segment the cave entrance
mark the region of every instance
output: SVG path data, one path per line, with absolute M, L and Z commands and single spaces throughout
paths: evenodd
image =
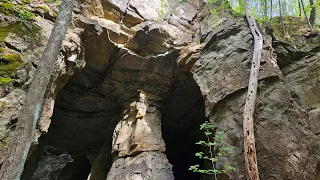
M 91 170 L 91 166 L 90 161 L 87 157 L 80 157 L 76 159 L 75 160 L 72 164 L 72 174 L 70 180 L 87 180 L 87 179 L 89 175 Z
M 198 141 L 202 139 L 203 133 L 199 130 L 199 126 L 206 120 L 204 100 L 202 96 L 199 88 L 189 71 L 185 71 L 184 73 L 179 73 L 176 78 L 171 88 L 171 90 L 162 107 L 162 128 L 163 138 L 166 144 L 166 153 L 170 163 L 173 165 L 173 170 L 176 180 L 201 180 L 201 174 L 192 172 L 193 171 L 188 170 L 190 166 L 198 164 L 201 166 L 204 162 L 197 157 L 195 157 L 195 153 L 203 151 L 200 146 L 195 144 Z

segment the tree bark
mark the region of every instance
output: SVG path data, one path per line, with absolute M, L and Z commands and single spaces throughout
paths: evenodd
M 266 23 L 268 18 L 267 15 L 267 0 L 264 0 L 264 17 Z
M 270 25 L 272 28 L 272 24 L 273 12 L 273 0 L 271 0 L 270 5 Z
M 303 11 L 306 19 L 309 27 L 310 29 L 311 32 L 312 30 L 312 26 L 307 15 L 304 4 L 303 0 L 300 0 L 302 8 Z
M 17 126 L 15 133 L 15 139 L 10 148 L 10 152 L 6 160 L 3 164 L 0 171 L 0 180 L 19 180 L 23 171 L 25 162 L 35 135 L 35 130 L 37 122 L 39 118 L 42 106 L 44 95 L 54 69 L 54 64 L 56 61 L 60 51 L 71 17 L 72 11 L 74 4 L 74 0 L 63 0 L 58 16 L 48 42 L 45 49 L 30 86 L 22 109 L 19 115 Z
M 282 10 L 281 2 L 282 1 L 278 0 L 279 6 L 280 20 L 282 28 L 283 34 L 284 36 L 285 34 L 285 29 L 283 17 L 282 12 L 281 8 Z
M 254 129 L 254 116 L 253 118 L 254 113 L 256 96 L 257 96 L 258 80 L 261 54 L 262 50 L 263 38 L 256 24 L 256 22 L 249 10 L 247 0 L 244 0 L 244 6 L 248 23 L 252 34 L 254 38 L 254 47 L 252 60 L 252 64 L 250 74 L 248 89 L 248 92 L 244 109 L 243 119 L 244 141 L 244 151 L 245 163 L 248 175 L 248 180 L 259 180 L 259 174 L 258 170 L 256 150 L 255 146 Z
M 315 26 L 316 18 L 316 7 L 312 7 L 314 4 L 314 1 L 313 0 L 309 0 L 310 6 L 313 8 L 311 10 L 309 20 L 311 27 L 314 27 Z
M 300 0 L 298 0 L 299 10 L 299 17 L 301 17 L 302 12 L 301 8 L 301 4 Z

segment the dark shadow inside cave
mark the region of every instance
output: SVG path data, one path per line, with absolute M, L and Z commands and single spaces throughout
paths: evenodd
M 84 157 L 79 157 L 81 158 L 75 159 L 75 160 L 72 164 L 72 175 L 70 179 L 71 180 L 87 180 L 87 179 L 89 175 L 91 170 L 91 166 L 90 161 L 88 158 Z
M 205 120 L 205 108 L 204 101 L 199 88 L 189 71 L 178 69 L 174 82 L 168 95 L 164 100 L 162 107 L 162 128 L 163 138 L 166 144 L 166 153 L 170 163 L 173 165 L 173 170 L 176 180 L 201 180 L 201 174 L 192 172 L 193 171 L 188 170 L 191 165 L 195 165 L 197 164 L 202 165 L 203 161 L 196 157 L 194 153 L 202 151 L 201 146 L 194 144 L 202 138 L 202 133 L 199 129 L 199 127 Z

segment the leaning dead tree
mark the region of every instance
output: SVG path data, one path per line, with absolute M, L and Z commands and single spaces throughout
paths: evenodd
M 74 0 L 63 0 L 60 10 L 48 42 L 45 49 L 30 86 L 22 109 L 19 115 L 17 126 L 15 133 L 15 139 L 11 146 L 9 155 L 3 164 L 0 171 L 0 180 L 19 180 L 23 171 L 25 162 L 30 149 L 30 147 L 34 140 L 36 124 L 39 118 L 45 93 L 53 71 L 54 69 L 54 65 L 58 57 L 71 17 L 72 11 L 74 4 Z
M 247 0 L 243 0 L 244 7 L 246 15 L 247 20 L 252 34 L 254 38 L 254 47 L 252 60 L 252 64 L 250 74 L 248 89 L 248 92 L 244 109 L 243 119 L 244 141 L 244 153 L 246 169 L 247 171 L 249 180 L 259 180 L 259 175 L 258 170 L 256 150 L 255 146 L 254 127 L 254 118 L 255 102 L 257 94 L 259 72 L 261 55 L 263 42 L 263 38 L 256 24 L 256 22 L 249 9 Z

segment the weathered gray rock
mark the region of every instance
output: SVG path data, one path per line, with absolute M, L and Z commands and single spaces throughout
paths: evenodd
M 318 176 L 319 158 L 319 138 L 312 132 L 316 130 L 309 125 L 318 126 L 317 110 L 310 111 L 308 116 L 309 108 L 319 108 L 318 94 L 315 89 L 318 89 L 317 64 L 318 55 L 302 58 L 280 70 L 275 61 L 276 57 L 271 46 L 271 39 L 265 34 L 260 73 L 260 84 L 255 113 L 255 133 L 259 170 L 261 179 L 314 179 Z M 229 162 L 238 170 L 229 174 L 229 179 L 245 179 L 246 172 L 243 166 L 243 132 L 242 128 L 243 114 L 243 109 L 245 102 L 251 55 L 252 43 L 251 36 L 245 24 L 230 21 L 223 23 L 206 36 L 199 59 L 192 68 L 193 76 L 199 85 L 200 89 L 206 100 L 206 113 L 211 122 L 214 122 L 218 130 L 225 131 L 225 144 L 233 148 L 233 154 L 229 157 L 225 157 L 217 164 L 218 168 L 223 166 L 223 162 Z M 301 56 L 308 54 L 302 52 Z
M 18 120 L 18 113 L 21 109 L 23 104 L 23 102 L 26 96 L 26 92 L 20 89 L 15 89 L 4 97 L 0 99 L 0 163 L 2 163 L 5 159 L 8 154 L 8 149 L 12 140 L 14 134 L 14 130 L 16 126 L 16 124 Z
M 172 165 L 168 161 L 166 157 L 163 153 L 157 152 L 143 152 L 133 157 L 128 157 L 116 159 L 113 164 L 108 175 L 107 180 L 116 180 L 120 179 L 127 180 L 157 180 L 161 179 L 168 180 L 175 180 L 171 169 Z
M 199 60 L 197 60 L 192 68 L 193 75 L 201 90 L 202 94 L 205 98 L 206 106 L 206 112 L 208 115 L 215 104 L 229 95 L 248 86 L 249 73 L 251 65 L 252 37 L 246 24 L 243 21 L 231 20 L 213 30 L 207 35 L 204 43 L 203 43 Z M 281 73 L 272 54 L 274 52 L 263 50 L 259 79 L 270 77 L 275 77 L 280 76 Z M 270 42 L 264 46 L 271 46 Z
M 172 170 L 172 166 L 168 161 L 166 155 L 164 154 L 165 148 L 165 144 L 162 138 L 161 127 L 161 117 L 159 111 L 148 99 L 153 97 L 140 91 L 139 100 L 131 103 L 129 108 L 125 109 L 123 118 L 116 127 L 114 132 L 112 146 L 112 152 L 115 156 L 115 160 L 107 176 L 107 180 L 120 179 L 136 180 L 159 179 L 174 179 Z
M 22 51 L 26 50 L 30 46 L 28 42 L 27 42 L 21 37 L 20 37 L 13 33 L 8 33 L 7 37 L 5 38 L 5 42 L 9 44 L 11 46 L 17 50 Z
M 161 116 L 159 110 L 151 104 L 149 104 L 147 99 L 144 94 L 140 93 L 140 100 L 136 102 L 131 103 L 130 108 L 125 110 L 126 112 L 123 118 L 116 127 L 114 132 L 113 141 L 113 146 L 112 153 L 116 154 L 118 158 L 119 157 L 131 156 L 143 152 L 150 151 L 154 151 L 165 152 L 165 144 L 162 138 L 161 127 Z
M 55 180 L 66 179 L 69 177 L 63 177 L 62 174 L 62 170 L 66 167 L 67 163 L 73 162 L 73 160 L 70 156 L 69 154 L 52 155 L 48 154 L 49 155 L 46 155 L 39 161 L 37 170 L 35 172 L 31 179 L 32 180 Z

